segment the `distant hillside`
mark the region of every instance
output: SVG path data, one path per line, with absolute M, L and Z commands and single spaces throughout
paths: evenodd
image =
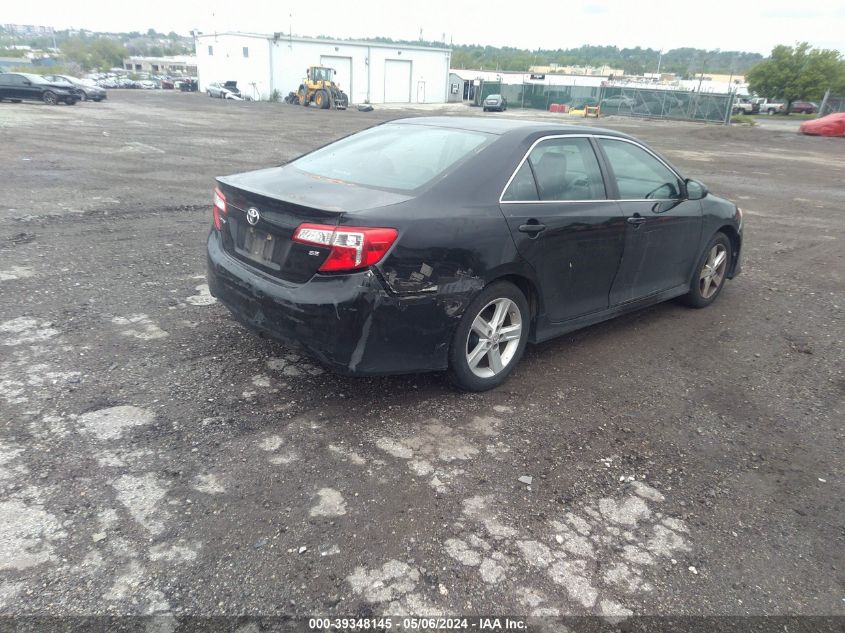
M 362 38 L 337 38 L 330 35 L 322 35 L 318 37 L 333 39 L 356 39 L 375 42 L 438 47 L 452 47 L 452 68 L 479 68 L 508 71 L 528 71 L 530 66 L 573 65 L 609 66 L 622 69 L 629 74 L 641 74 L 645 72 L 656 72 L 660 53 L 652 48 L 620 48 L 613 46 L 583 46 L 575 48 L 548 50 L 544 49 L 532 50 L 509 47 L 446 44 L 440 41 L 398 40 L 386 37 Z M 758 53 L 681 48 L 664 51 L 659 70 L 685 76 L 691 76 L 701 72 L 743 74 L 764 57 Z M 107 38 L 122 44 L 130 55 L 169 55 L 193 52 L 193 39 L 171 32 L 166 34 L 150 29 L 146 32 L 112 33 L 97 33 L 89 31 L 56 30 L 55 41 L 61 47 L 68 40 L 85 40 Z M 38 47 L 53 46 L 53 36 L 15 36 L 0 27 L 0 46 L 15 44 L 27 44 Z
M 661 60 L 659 51 L 649 48 L 620 48 L 613 46 L 585 46 L 568 49 L 530 51 L 522 49 L 473 45 L 453 46 L 452 66 L 456 68 L 478 68 L 520 71 L 525 71 L 532 65 L 546 66 L 551 64 L 568 65 L 589 65 L 596 66 L 607 65 L 624 70 L 626 74 L 641 74 L 645 72 L 656 72 L 659 59 L 661 72 L 675 73 L 681 75 L 691 75 L 702 72 L 742 74 L 764 58 L 761 54 L 738 51 L 710 51 L 692 48 L 683 48 L 664 51 Z
M 656 72 L 660 55 L 659 51 L 649 48 L 620 48 L 613 46 L 583 46 L 575 48 L 550 50 L 543 49 L 533 50 L 505 47 L 446 44 L 436 41 L 396 40 L 385 37 L 366 38 L 366 40 L 378 42 L 440 47 L 447 46 L 452 48 L 452 67 L 509 71 L 527 71 L 530 66 L 573 65 L 609 66 L 622 69 L 629 74 L 641 74 L 645 72 Z M 702 72 L 730 74 L 743 74 L 765 57 L 757 53 L 738 51 L 725 51 L 690 48 L 681 48 L 664 51 L 660 63 L 660 71 L 686 76 Z
M 151 28 L 145 32 L 112 33 L 96 32 L 84 29 L 70 29 L 56 30 L 54 34 L 21 34 L 10 32 L 0 24 L 0 48 L 13 45 L 27 45 L 34 48 L 47 49 L 55 45 L 63 49 L 69 44 L 85 44 L 101 39 L 107 39 L 123 46 L 127 55 L 157 56 L 168 55 L 193 54 L 193 37 L 183 36 L 171 31 L 170 33 L 160 33 Z

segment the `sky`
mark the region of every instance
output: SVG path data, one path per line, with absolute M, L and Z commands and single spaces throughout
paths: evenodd
M 106 3 L 101 0 L 40 0 L 36 2 L 8 2 L 0 11 L 0 23 L 33 24 L 63 28 L 72 27 L 103 31 L 144 31 L 152 27 L 159 31 L 187 34 L 194 28 L 204 32 L 231 30 L 264 33 L 282 31 L 307 36 L 325 35 L 338 38 L 383 36 L 398 39 L 418 39 L 421 33 L 426 40 L 525 48 L 570 48 L 586 44 L 665 49 L 684 47 L 747 51 L 768 54 L 775 45 L 807 41 L 818 48 L 833 48 L 845 53 L 845 0 L 767 0 L 750 2 L 739 0 L 556 0 L 509 2 L 466 0 L 320 0 L 289 2 L 258 0 L 168 0 L 165 11 L 157 9 L 158 3 Z

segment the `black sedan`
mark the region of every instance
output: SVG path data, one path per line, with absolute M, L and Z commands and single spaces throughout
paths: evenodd
M 483 109 L 485 112 L 492 111 L 504 112 L 507 108 L 507 101 L 502 95 L 496 94 L 491 94 L 483 100 Z
M 40 75 L 25 73 L 0 73 L 0 101 L 6 100 L 17 102 L 24 100 L 33 100 L 42 101 L 50 105 L 55 105 L 61 102 L 72 106 L 81 99 L 80 91 L 72 86 L 52 82 Z
M 663 158 L 636 139 L 614 131 L 525 121 L 448 117 L 398 120 L 362 131 L 278 167 L 218 178 L 207 250 L 209 289 L 241 322 L 258 331 L 303 346 L 337 373 L 366 375 L 446 370 L 454 383 L 466 390 L 486 390 L 501 383 L 519 361 L 525 346 L 678 296 L 694 307 L 708 306 L 740 269 L 742 214 L 736 205 L 709 193 L 703 183 L 685 178 Z
M 107 93 L 105 89 L 92 83 L 86 83 L 79 79 L 74 77 L 63 75 L 46 75 L 45 79 L 57 85 L 73 88 L 78 90 L 82 100 L 89 100 L 99 102 L 107 98 Z

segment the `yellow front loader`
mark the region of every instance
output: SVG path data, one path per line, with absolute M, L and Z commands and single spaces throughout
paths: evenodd
M 332 79 L 336 72 L 333 68 L 314 66 L 307 69 L 306 77 L 300 86 L 297 93 L 298 101 L 300 105 L 306 106 L 312 103 L 321 109 L 337 109 L 342 110 L 347 108 L 349 101 L 348 97 Z

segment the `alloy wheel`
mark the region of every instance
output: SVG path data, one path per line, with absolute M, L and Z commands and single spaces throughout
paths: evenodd
M 700 293 L 703 299 L 708 299 L 713 296 L 719 289 L 724 279 L 727 266 L 727 249 L 723 244 L 717 243 L 711 249 L 707 259 L 700 273 Z
M 481 378 L 490 378 L 500 373 L 510 364 L 519 347 L 522 331 L 522 316 L 518 305 L 509 298 L 498 298 L 488 303 L 475 317 L 468 335 L 465 350 L 467 363 L 472 373 Z

